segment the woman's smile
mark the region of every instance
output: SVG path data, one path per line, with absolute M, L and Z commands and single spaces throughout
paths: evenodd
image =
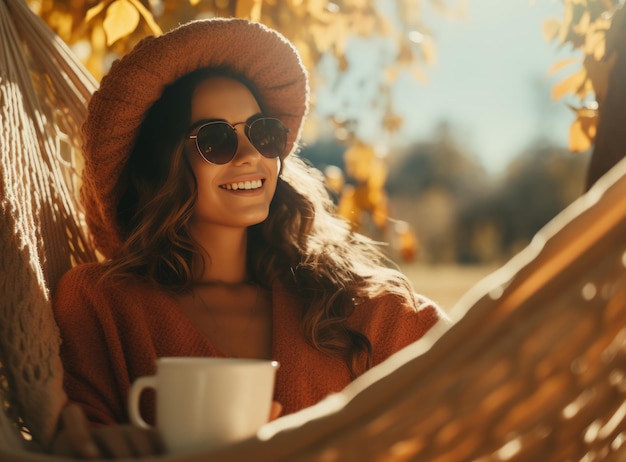
M 230 181 L 219 186 L 222 190 L 223 189 L 230 191 L 237 191 L 241 192 L 248 191 L 246 192 L 257 191 L 263 187 L 264 179 L 247 179 L 245 180 L 241 179 L 234 181 Z

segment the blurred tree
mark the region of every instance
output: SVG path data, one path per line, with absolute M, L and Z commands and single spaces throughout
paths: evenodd
M 476 197 L 471 204 L 461 212 L 456 238 L 459 248 L 458 259 L 462 262 L 484 262 L 494 258 L 505 259 L 516 253 L 528 244 L 536 232 L 574 200 L 583 192 L 587 158 L 580 156 L 572 157 L 568 149 L 538 139 L 514 159 L 498 183 L 493 185 L 486 197 Z
M 434 131 L 432 140 L 415 144 L 409 147 L 402 153 L 398 153 L 390 162 L 390 176 L 394 180 L 389 182 L 388 190 L 390 195 L 399 196 L 412 196 L 434 187 L 438 187 L 448 190 L 461 201 L 465 197 L 474 195 L 487 181 L 487 174 L 478 160 L 460 144 L 456 140 L 457 136 L 453 127 L 446 121 L 441 121 Z
M 483 199 L 487 194 L 491 179 L 477 160 L 456 141 L 457 136 L 453 128 L 445 121 L 440 123 L 431 140 L 417 143 L 390 159 L 389 181 L 387 188 L 390 198 L 390 209 L 398 216 L 403 217 L 416 231 L 422 251 L 421 260 L 433 262 L 456 262 L 459 251 L 456 230 L 459 225 L 459 218 L 470 205 Z
M 530 143 L 528 147 L 518 154 L 503 173 L 498 176 L 488 174 L 472 155 L 457 140 L 460 136 L 447 124 L 442 122 L 433 140 L 417 143 L 390 160 L 388 187 L 390 210 L 410 223 L 415 229 L 421 245 L 421 260 L 432 263 L 493 263 L 507 259 L 529 243 L 536 232 L 582 193 L 588 156 L 572 156 L 568 149 L 539 138 Z

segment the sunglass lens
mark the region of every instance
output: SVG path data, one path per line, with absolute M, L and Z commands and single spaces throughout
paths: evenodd
M 215 164 L 224 164 L 229 162 L 233 158 L 237 148 L 237 137 L 235 132 L 231 126 L 226 123 L 219 122 L 211 123 L 204 126 L 198 131 L 197 138 L 198 147 L 202 156 L 208 161 Z
M 251 142 L 262 155 L 267 158 L 275 158 L 284 154 L 287 142 L 287 130 L 284 126 L 278 119 L 268 118 L 262 118 L 254 121 L 249 128 L 249 138 Z

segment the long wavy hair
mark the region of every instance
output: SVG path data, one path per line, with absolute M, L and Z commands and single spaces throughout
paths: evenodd
M 302 309 L 300 314 L 302 333 L 311 345 L 321 351 L 342 357 L 353 378 L 371 365 L 371 343 L 365 335 L 347 327 L 347 320 L 357 304 L 385 293 L 394 293 L 407 303 L 412 303 L 413 297 L 409 282 L 400 272 L 392 268 L 377 244 L 364 236 L 351 232 L 346 222 L 334 214 L 334 205 L 325 187 L 322 174 L 293 153 L 282 160 L 281 171 L 268 217 L 264 222 L 250 227 L 248 233 L 248 272 L 253 281 L 269 290 L 277 281 L 300 301 Z M 191 262 L 193 256 L 202 254 L 200 247 L 189 235 L 189 223 L 197 198 L 197 183 L 190 164 L 183 150 L 184 139 L 190 124 L 192 95 L 197 85 L 206 79 L 217 76 L 228 76 L 241 81 L 255 94 L 254 87 L 246 80 L 223 69 L 200 69 L 183 77 L 165 89 L 161 97 L 148 111 L 125 171 L 120 179 L 126 186 L 118 207 L 117 220 L 124 237 L 124 244 L 109 262 L 105 277 L 141 276 L 165 289 L 175 291 L 187 290 L 193 285 Z

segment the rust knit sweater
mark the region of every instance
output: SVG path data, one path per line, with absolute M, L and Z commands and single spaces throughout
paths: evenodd
M 103 270 L 100 264 L 86 264 L 70 270 L 62 279 L 56 291 L 53 306 L 62 337 L 61 356 L 65 370 L 64 383 L 69 398 L 83 407 L 90 421 L 107 424 L 127 422 L 127 397 L 130 385 L 138 376 L 155 374 L 155 358 L 166 356 L 223 356 L 211 343 L 180 311 L 175 300 L 166 293 L 140 282 L 96 284 Z M 350 382 L 349 372 L 343 360 L 323 354 L 310 346 L 300 332 L 298 322 L 299 302 L 278 285 L 272 288 L 273 330 L 272 358 L 281 363 L 276 376 L 275 399 L 282 403 L 284 415 L 314 404 L 329 394 L 340 390 Z M 421 337 L 438 322 L 444 322 L 442 312 L 428 300 L 416 297 L 415 306 L 406 306 L 398 302 L 397 296 L 387 295 L 358 306 L 349 320 L 350 326 L 367 335 L 373 347 L 373 365 L 378 364 L 395 352 Z M 149 421 L 153 421 L 153 405 L 150 398 L 142 402 L 142 413 Z

